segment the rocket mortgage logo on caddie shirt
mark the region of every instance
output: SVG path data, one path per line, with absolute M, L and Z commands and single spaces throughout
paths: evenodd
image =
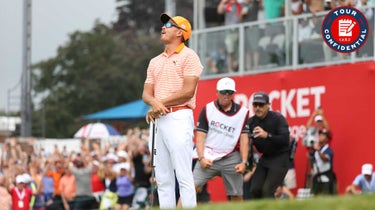
M 322 35 L 323 39 L 328 46 L 332 49 L 338 52 L 343 53 L 350 53 L 358 50 L 364 45 L 367 40 L 369 32 L 369 27 L 368 22 L 366 18 L 361 11 L 355 8 L 351 7 L 338 7 L 331 10 L 325 17 L 322 24 Z

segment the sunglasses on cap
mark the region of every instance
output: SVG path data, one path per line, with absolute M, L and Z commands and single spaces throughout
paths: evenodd
M 232 90 L 223 90 L 219 91 L 219 92 L 224 95 L 228 93 L 230 95 L 231 95 L 235 92 Z
M 252 103 L 253 107 L 260 107 L 261 108 L 265 106 L 265 103 L 253 103 L 253 105 Z
M 182 30 L 187 31 L 187 30 L 182 28 L 175 24 L 170 22 L 165 23 L 164 25 L 166 28 L 175 27 Z

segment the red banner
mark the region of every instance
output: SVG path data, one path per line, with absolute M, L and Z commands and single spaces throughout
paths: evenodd
M 305 178 L 308 160 L 306 147 L 302 143 L 302 138 L 306 129 L 307 120 L 317 107 L 321 106 L 330 126 L 333 136 L 330 144 L 334 152 L 334 168 L 338 181 L 339 192 L 343 193 L 347 185 L 351 184 L 357 174 L 361 174 L 361 164 L 366 163 L 375 164 L 374 150 L 375 146 L 375 130 L 372 126 L 375 118 L 375 113 L 372 108 L 375 107 L 375 62 L 363 62 L 361 63 L 349 64 L 299 70 L 294 70 L 232 77 L 236 82 L 237 91 L 234 96 L 235 101 L 247 107 L 252 111 L 251 102 L 252 94 L 258 91 L 263 91 L 269 94 L 271 102 L 272 110 L 281 112 L 288 120 L 291 134 L 298 136 L 298 144 L 295 161 L 296 167 L 298 188 L 303 188 L 305 184 Z M 207 103 L 216 99 L 216 83 L 219 79 L 203 80 L 198 83 L 197 106 L 195 110 L 195 119 L 197 119 L 201 108 Z M 212 201 L 226 201 L 225 191 L 221 179 L 216 179 L 208 184 Z

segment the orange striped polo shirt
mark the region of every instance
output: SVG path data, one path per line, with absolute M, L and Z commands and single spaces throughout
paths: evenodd
M 189 76 L 193 76 L 200 77 L 203 70 L 203 67 L 197 54 L 191 49 L 185 46 L 182 42 L 178 47 L 174 53 L 169 56 L 165 51 L 151 60 L 148 67 L 147 72 L 147 77 L 145 83 L 154 85 L 154 95 L 157 99 L 161 100 L 173 94 L 179 90 L 182 89 L 184 77 Z M 190 100 L 185 103 L 180 105 L 187 105 L 192 108 L 195 108 L 196 104 L 196 89 L 195 94 Z

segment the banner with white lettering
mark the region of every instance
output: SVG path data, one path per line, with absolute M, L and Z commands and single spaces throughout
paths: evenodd
M 258 91 L 263 91 L 269 94 L 272 110 L 280 112 L 287 118 L 291 134 L 298 138 L 298 145 L 295 158 L 298 188 L 303 188 L 306 180 L 307 149 L 302 143 L 302 139 L 306 131 L 306 124 L 310 116 L 317 107 L 321 107 L 332 131 L 333 137 L 330 143 L 334 151 L 334 167 L 338 180 L 339 192 L 343 193 L 346 186 L 352 182 L 355 176 L 360 173 L 360 167 L 365 162 L 375 163 L 375 157 L 373 153 L 375 134 L 373 127 L 375 100 L 375 62 L 364 62 L 359 63 L 300 70 L 283 71 L 253 75 L 231 77 L 236 81 L 236 92 L 234 96 L 235 101 L 249 108 L 253 114 L 252 105 L 252 95 Z M 203 80 L 199 81 L 197 96 L 197 106 L 194 112 L 196 120 L 203 106 L 208 102 L 216 99 L 216 83 L 218 79 Z M 215 185 L 215 191 L 211 191 L 213 200 L 226 200 L 224 192 L 222 197 L 215 193 L 218 189 Z

